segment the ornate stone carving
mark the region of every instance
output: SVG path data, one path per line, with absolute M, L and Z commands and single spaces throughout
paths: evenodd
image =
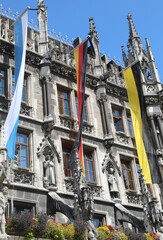
M 7 110 L 8 110 L 9 100 L 7 100 L 5 96 L 1 95 L 0 96 L 0 109 Z
M 48 145 L 53 152 L 53 154 L 57 154 L 56 155 L 59 163 L 61 161 L 61 157 L 59 152 L 58 152 L 57 148 L 54 143 L 52 139 L 50 139 L 52 138 L 48 136 L 44 138 L 43 138 L 37 149 L 37 153 L 38 157 L 41 155 L 43 155 L 43 152 L 46 147 L 47 147 Z
M 138 194 L 135 192 L 128 191 L 130 192 L 126 192 L 128 201 L 128 203 L 139 205 L 142 205 L 142 195 L 140 194 Z
M 69 192 L 73 192 L 73 179 L 67 178 L 66 177 L 64 181 L 65 181 L 66 190 Z
M 74 67 L 73 69 L 67 68 L 65 66 L 57 64 L 57 63 L 53 61 L 51 64 L 51 71 L 57 74 L 61 75 L 65 77 L 71 78 L 71 82 L 72 81 L 76 82 L 76 75 Z M 86 85 L 93 88 L 97 85 L 98 79 L 96 79 L 87 75 L 86 78 Z
M 0 52 L 8 55 L 13 58 L 14 56 L 14 46 L 8 43 L 1 40 L 0 41 Z
M 150 105 L 159 104 L 159 100 L 158 95 L 154 95 L 156 96 L 145 96 L 145 104 Z
M 156 93 L 157 90 L 155 85 L 153 84 L 149 84 L 151 85 L 145 85 L 146 91 L 148 93 Z
M 9 29 L 8 30 L 8 38 L 9 42 L 10 42 L 14 43 L 15 39 L 14 38 L 14 31 L 13 31 Z
M 97 86 L 98 80 L 99 79 L 91 78 L 87 75 L 86 80 L 86 85 L 94 88 L 95 87 Z
M 159 101 L 163 106 L 163 88 L 162 90 L 158 92 L 159 97 Z
M 5 217 L 5 209 L 7 205 L 8 200 L 7 196 L 8 192 L 8 188 L 7 187 L 3 187 L 0 191 L 0 221 L 1 219 L 0 224 L 0 239 L 4 239 L 2 240 L 6 239 L 7 240 L 8 238 L 6 233 L 5 232 L 5 222 L 6 224 Z
M 94 197 L 100 197 L 101 195 L 101 186 L 98 186 L 91 184 L 88 183 L 89 188 L 90 187 Z
M 27 52 L 26 57 L 26 63 L 29 65 L 39 66 L 39 65 L 41 61 L 41 57 L 35 54 L 30 52 L 31 53 Z
M 27 40 L 27 49 L 30 50 L 34 50 L 34 40 L 33 40 L 29 38 Z
M 124 88 L 122 88 L 118 86 L 107 83 L 106 88 L 107 93 L 113 95 L 117 97 L 121 97 L 126 99 L 126 100 L 128 99 L 127 90 Z
M 95 126 L 88 124 L 90 123 L 84 122 L 83 121 L 83 126 L 82 131 L 85 133 L 92 134 L 93 132 L 93 127 Z
M 31 116 L 32 111 L 32 107 L 28 106 L 26 103 L 22 102 L 21 105 L 20 114 L 22 114 L 26 116 Z
M 77 121 L 70 118 L 68 118 L 64 116 L 59 115 L 61 116 L 59 116 L 60 122 L 60 126 L 66 127 L 67 128 L 71 130 L 77 130 Z
M 34 173 L 29 171 L 25 169 L 21 169 L 19 168 L 17 169 L 13 169 L 14 179 L 13 179 L 15 184 L 16 183 L 31 185 L 34 185 Z
M 125 136 L 124 133 L 119 132 L 117 133 L 116 134 L 116 135 L 118 142 L 125 144 L 129 144 L 130 142 L 129 141 L 129 137 Z

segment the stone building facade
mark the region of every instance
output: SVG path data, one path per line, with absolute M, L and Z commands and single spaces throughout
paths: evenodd
M 10 164 L 11 168 L 9 175 L 10 181 L 7 185 L 9 189 L 9 201 L 7 209 L 8 216 L 16 212 L 30 212 L 34 214 L 45 212 L 55 217 L 56 221 L 63 222 L 69 221 L 62 210 L 48 195 L 49 190 L 55 192 L 71 206 L 73 205 L 73 173 L 65 168 L 78 129 L 76 77 L 73 46 L 48 34 L 47 25 L 47 13 L 44 1 L 39 0 L 37 13 L 39 32 L 34 28 L 28 28 L 27 48 L 23 94 L 17 136 L 15 161 L 6 161 L 6 169 Z M 142 195 L 138 172 L 139 166 L 135 142 L 129 103 L 122 71 L 123 67 L 116 64 L 113 60 L 109 61 L 105 55 L 101 55 L 98 36 L 93 19 L 89 19 L 90 32 L 89 31 L 96 54 L 95 59 L 88 55 L 83 132 L 83 146 L 86 177 L 87 182 L 94 192 L 94 222 L 96 226 L 101 224 L 129 226 L 135 228 L 133 221 L 116 209 L 115 204 L 119 203 L 137 217 L 143 219 Z M 160 168 L 162 171 L 163 143 L 163 124 L 162 120 L 163 92 L 151 48 L 146 38 L 146 50 L 142 47 L 141 40 L 136 31 L 132 20 L 132 16 L 128 14 L 129 30 L 128 54 L 125 53 L 124 47 L 121 48 L 125 67 L 131 64 L 138 55 L 143 69 L 142 84 L 151 128 L 156 147 Z M 1 148 L 0 156 L 3 158 L 5 147 L 3 139 L 3 124 L 10 106 L 15 86 L 14 71 L 14 44 L 13 19 L 1 13 L 0 20 L 0 94 Z M 158 200 L 161 209 L 161 195 L 162 185 L 148 185 L 149 192 Z M 73 43 L 80 43 L 82 39 L 78 38 Z

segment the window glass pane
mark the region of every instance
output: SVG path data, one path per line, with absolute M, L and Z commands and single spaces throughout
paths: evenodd
M 100 226 L 100 220 L 96 218 L 93 219 L 93 223 L 96 229 L 97 228 Z
M 26 102 L 27 100 L 27 94 L 26 81 L 27 81 L 26 78 L 24 78 L 23 83 L 22 97 L 22 101 Z M 14 96 L 15 88 L 16 88 L 15 83 L 15 76 L 16 75 L 12 74 L 12 96 Z
M 26 101 L 26 97 L 25 86 L 23 86 L 22 99 L 22 101 Z
M 21 157 L 23 157 L 27 158 L 27 146 L 21 146 Z
M 69 102 L 65 100 L 64 103 L 65 114 L 69 116 L 70 115 L 69 108 Z
M 123 131 L 122 120 L 120 119 L 117 120 L 117 118 L 115 122 L 116 131 Z
M 87 163 L 84 159 L 85 174 L 86 181 L 88 181 L 89 180 L 88 176 L 88 172 Z
M 1 70 L 0 71 L 0 94 L 3 94 L 4 96 L 5 92 L 5 71 Z
M 2 79 L 0 79 L 0 87 L 3 88 L 4 86 L 4 80 Z
M 58 98 L 59 110 L 60 114 L 64 114 L 68 116 L 70 116 L 70 112 L 69 97 L 69 93 L 64 90 L 58 90 Z
M 116 131 L 120 131 L 124 132 L 123 124 L 122 117 L 122 110 L 120 109 L 113 108 L 112 110 L 113 114 L 113 118 Z
M 120 111 L 119 110 L 113 109 L 113 115 L 117 117 L 121 117 Z
M 20 134 L 20 143 L 25 143 L 26 145 L 27 141 L 27 136 L 24 134 Z
M 14 163 L 18 165 L 16 166 L 24 167 L 28 167 L 28 136 L 25 134 L 21 133 L 17 133 L 16 144 L 15 156 Z
M 63 147 L 62 149 L 63 153 L 63 157 L 64 169 L 65 176 L 68 177 L 73 176 L 73 172 L 69 170 L 66 168 L 67 162 L 68 161 L 71 150 L 71 145 L 70 148 Z
M 68 93 L 64 92 L 63 93 L 63 98 L 68 100 Z
M 132 189 L 133 191 L 134 187 L 133 178 L 132 174 L 132 170 L 130 162 L 124 161 L 121 160 L 122 171 L 124 182 L 126 189 Z
M 134 136 L 134 132 L 132 120 L 131 114 L 129 111 L 127 114 L 128 125 L 129 127 L 130 136 Z
M 88 166 L 89 172 L 93 172 L 93 166 L 92 162 L 88 161 Z

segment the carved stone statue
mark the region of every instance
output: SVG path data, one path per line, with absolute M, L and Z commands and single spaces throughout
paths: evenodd
M 87 226 L 88 233 L 87 240 L 97 240 L 98 234 L 95 227 L 91 221 L 90 220 L 86 222 Z
M 5 232 L 5 209 L 7 205 L 7 201 L 8 201 L 7 199 L 8 189 L 7 187 L 3 187 L 0 193 L 0 239 L 7 239 L 7 234 Z
M 49 151 L 49 154 L 45 156 L 45 161 L 43 162 L 44 170 L 44 181 L 45 187 L 48 187 L 46 188 L 53 186 L 55 186 L 56 183 L 55 178 L 55 166 L 51 155 Z
M 114 174 L 115 174 L 115 170 L 114 170 L 113 166 L 109 166 L 108 173 L 108 180 L 111 196 L 113 198 L 118 198 L 118 194 L 119 190 L 118 189 L 117 182 L 116 178 Z

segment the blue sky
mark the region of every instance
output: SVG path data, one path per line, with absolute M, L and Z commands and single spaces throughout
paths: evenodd
M 61 32 L 63 36 L 66 35 L 71 39 L 79 36 L 83 39 L 86 37 L 89 31 L 89 18 L 93 16 L 96 26 L 96 30 L 98 31 L 100 43 L 100 51 L 105 53 L 107 55 L 109 54 L 117 59 L 122 59 L 121 54 L 121 44 L 126 47 L 129 35 L 128 22 L 126 18 L 128 11 L 133 15 L 133 20 L 137 31 L 142 40 L 143 45 L 145 48 L 145 38 L 148 38 L 152 48 L 155 57 L 156 63 L 160 77 L 163 83 L 163 30 L 162 26 L 163 20 L 163 0 L 122 0 L 84 0 L 80 1 L 74 0 L 59 0 L 45 0 L 45 3 L 48 8 L 48 28 L 55 31 L 57 33 Z M 35 9 L 37 5 L 37 0 L 0 0 L 0 2 L 6 10 L 10 8 L 14 14 L 17 12 L 21 13 L 28 6 Z M 33 19 L 37 24 L 37 15 L 35 11 L 29 11 L 29 19 Z

